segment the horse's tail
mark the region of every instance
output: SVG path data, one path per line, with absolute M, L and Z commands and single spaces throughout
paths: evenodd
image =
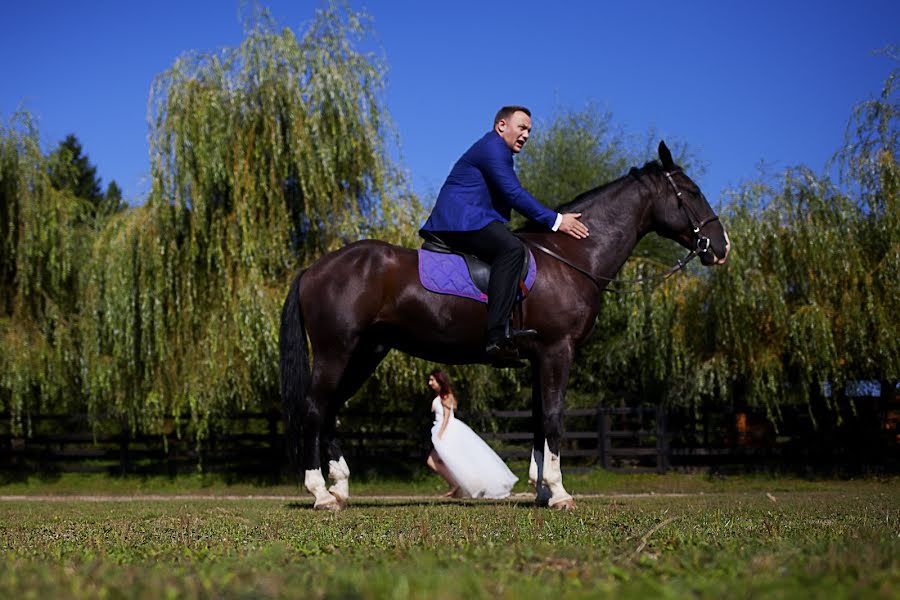
M 310 383 L 310 370 L 305 326 L 300 304 L 300 281 L 304 271 L 300 271 L 293 282 L 283 306 L 280 328 L 280 367 L 281 393 L 286 426 L 287 449 L 291 464 L 298 476 L 301 472 L 302 419 L 305 409 Z

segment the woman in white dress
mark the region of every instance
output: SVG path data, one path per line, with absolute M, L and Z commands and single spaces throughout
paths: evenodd
M 444 495 L 458 497 L 487 498 L 507 498 L 518 478 L 511 472 L 501 458 L 476 434 L 464 423 L 453 416 L 457 404 L 448 376 L 443 371 L 437 370 L 430 374 L 427 385 L 438 394 L 432 402 L 432 410 L 435 414 L 435 420 L 431 430 L 432 441 L 434 448 L 428 457 L 427 464 L 447 481 L 451 489 Z

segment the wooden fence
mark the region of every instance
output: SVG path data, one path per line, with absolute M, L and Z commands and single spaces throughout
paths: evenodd
M 102 422 L 96 431 L 92 431 L 86 415 L 34 415 L 28 418 L 27 428 L 31 431 L 26 435 L 14 435 L 10 430 L 8 415 L 0 415 L 0 469 L 9 472 L 55 472 L 165 473 L 172 474 L 194 471 L 201 467 L 212 471 L 233 469 L 237 472 L 259 472 L 260 468 L 271 471 L 273 465 L 280 465 L 284 456 L 283 430 L 280 415 L 273 413 L 247 413 L 229 419 L 229 431 L 213 434 L 201 446 L 185 435 L 180 435 L 174 418 L 167 419 L 163 435 L 133 434 L 129 426 L 111 421 Z
M 568 470 L 581 470 L 599 465 L 610 470 L 622 472 L 666 472 L 669 467 L 669 434 L 665 430 L 665 412 L 661 406 L 640 406 L 631 408 L 613 408 L 601 407 L 569 410 L 564 413 L 564 430 L 561 446 L 561 453 L 565 458 Z M 484 427 L 478 429 L 486 440 L 503 443 L 514 444 L 514 447 L 499 446 L 498 453 L 503 458 L 530 458 L 533 431 L 490 431 L 488 423 L 492 420 L 499 424 L 509 420 L 525 420 L 530 424 L 532 416 L 530 411 L 497 411 L 470 415 L 469 419 L 476 423 L 485 423 Z
M 895 468 L 900 462 L 900 437 L 892 431 L 855 436 L 867 446 L 849 446 L 836 437 L 803 438 L 804 434 L 778 435 L 763 414 L 705 411 L 699 414 L 646 405 L 626 408 L 597 407 L 565 411 L 561 451 L 567 471 L 600 467 L 621 472 L 664 472 L 673 467 L 716 467 L 728 464 L 767 466 L 788 461 L 832 460 L 837 453 Z M 289 471 L 280 413 L 241 413 L 226 420 L 221 431 L 213 431 L 199 446 L 191 436 L 179 435 L 176 419 L 167 419 L 162 435 L 134 435 L 128 426 L 110 421 L 91 432 L 86 415 L 34 415 L 29 418 L 28 435 L 13 435 L 8 415 L 0 414 L 0 471 L 7 473 L 78 471 L 141 473 L 223 472 L 277 480 Z M 430 449 L 431 415 L 419 407 L 408 412 L 377 413 L 349 410 L 341 416 L 338 426 L 342 448 L 355 469 L 409 469 L 421 465 Z M 527 460 L 530 455 L 533 431 L 531 411 L 495 410 L 481 413 L 460 411 L 458 415 L 489 442 L 503 459 Z M 814 454 L 824 448 L 831 449 L 831 454 Z M 803 423 L 791 425 L 803 432 Z
M 214 432 L 200 445 L 186 436 L 179 436 L 173 419 L 167 419 L 166 434 L 134 435 L 126 424 L 105 423 L 97 432 L 90 431 L 86 415 L 32 415 L 27 425 L 31 435 L 13 435 L 9 425 L 9 416 L 0 414 L 0 469 L 8 471 L 73 471 L 131 473 L 175 473 L 195 470 L 267 473 L 275 478 L 287 468 L 283 426 L 280 413 L 242 413 L 228 419 L 227 432 Z M 666 433 L 659 428 L 664 421 L 657 417 L 657 431 L 651 445 L 623 444 L 619 441 L 629 439 L 639 442 L 647 438 L 644 431 L 632 432 L 612 426 L 614 416 L 662 414 L 661 409 L 640 407 L 635 409 L 574 409 L 566 412 L 562 451 L 571 469 L 581 469 L 600 464 L 613 469 L 646 469 L 637 463 L 650 456 L 655 471 L 668 469 Z M 362 461 L 370 466 L 423 461 L 430 448 L 430 415 L 415 413 L 377 413 L 348 411 L 339 421 L 340 441 L 348 460 Z M 483 413 L 462 412 L 458 415 L 467 422 L 506 459 L 526 459 L 530 456 L 532 439 L 531 411 L 495 411 Z

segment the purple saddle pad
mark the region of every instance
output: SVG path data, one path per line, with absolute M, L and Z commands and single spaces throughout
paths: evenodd
M 465 260 L 458 254 L 441 253 L 418 249 L 419 264 L 418 268 L 421 284 L 428 290 L 436 293 L 454 295 L 469 298 L 486 303 L 488 296 L 477 287 L 470 276 Z M 525 282 L 526 289 L 531 290 L 536 277 L 536 267 L 534 257 L 529 248 L 529 264 Z M 517 295 L 517 301 L 523 297 L 520 290 Z

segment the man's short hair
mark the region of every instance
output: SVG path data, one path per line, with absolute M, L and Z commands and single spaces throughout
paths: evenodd
M 510 105 L 512 106 L 503 106 L 496 114 L 494 121 L 495 126 L 502 120 L 508 120 L 516 112 L 523 112 L 531 118 L 531 113 L 529 109 L 523 106 Z

